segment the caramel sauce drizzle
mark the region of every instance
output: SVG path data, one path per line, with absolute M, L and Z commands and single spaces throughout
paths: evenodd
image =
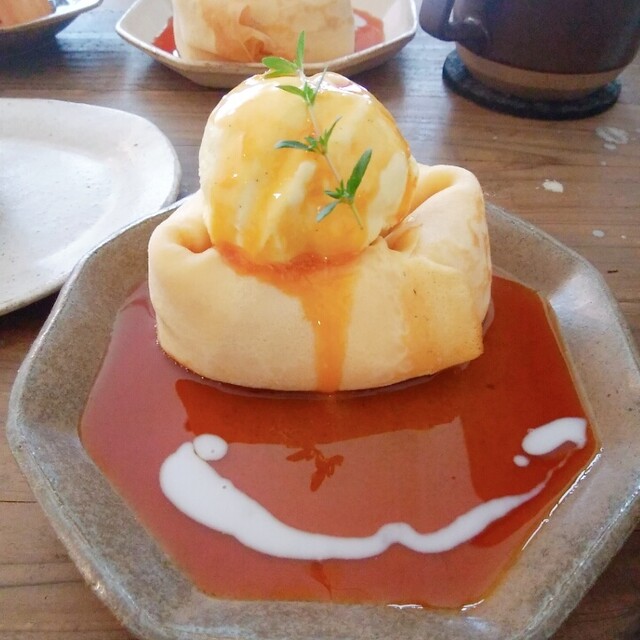
M 356 255 L 350 254 L 329 260 L 312 254 L 302 255 L 287 263 L 258 264 L 252 261 L 241 248 L 230 244 L 218 244 L 216 248 L 225 261 L 239 274 L 251 276 L 276 287 L 281 291 L 300 300 L 306 318 L 311 324 L 315 339 L 317 390 L 323 392 L 332 392 L 339 389 L 347 346 L 349 321 L 353 302 L 357 270 L 350 267 Z

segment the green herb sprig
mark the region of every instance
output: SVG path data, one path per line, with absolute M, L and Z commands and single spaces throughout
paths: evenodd
M 371 158 L 372 150 L 368 148 L 357 161 L 346 184 L 329 155 L 329 144 L 331 136 L 340 119 L 336 119 L 329 128 L 321 131 L 316 116 L 314 106 L 325 76 L 325 70 L 314 87 L 310 84 L 304 72 L 304 61 L 305 35 L 303 31 L 298 38 L 295 57 L 293 61 L 277 56 L 267 56 L 261 61 L 268 69 L 267 78 L 294 76 L 300 77 L 302 86 L 280 85 L 280 89 L 301 98 L 306 104 L 314 131 L 312 135 L 304 137 L 304 141 L 292 140 L 282 140 L 276 143 L 275 147 L 301 150 L 306 152 L 317 153 L 324 157 L 338 184 L 334 189 L 327 189 L 323 192 L 333 200 L 317 212 L 316 219 L 319 223 L 325 218 L 340 204 L 346 204 L 352 212 L 360 228 L 364 227 L 355 202 L 355 196 L 365 174 Z

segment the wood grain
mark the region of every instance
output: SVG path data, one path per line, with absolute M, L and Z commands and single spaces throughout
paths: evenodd
M 638 58 L 623 74 L 621 98 L 613 108 L 600 116 L 565 123 L 521 119 L 484 110 L 447 90 L 441 80 L 442 62 L 452 47 L 420 32 L 411 44 L 387 64 L 356 77 L 391 110 L 420 162 L 460 164 L 474 172 L 482 182 L 488 200 L 536 224 L 583 255 L 600 270 L 615 295 L 636 341 L 640 341 L 640 65 Z M 37 51 L 11 58 L 0 58 L 0 97 L 52 98 L 113 107 L 141 115 L 158 125 L 174 143 L 183 168 L 181 196 L 197 189 L 197 154 L 204 123 L 223 92 L 199 87 L 152 61 L 119 38 L 113 28 L 130 0 L 105 0 L 101 7 L 77 19 L 50 44 Z M 3 438 L 0 442 L 0 637 L 4 640 L 123 640 L 131 638 L 83 581 L 35 501 Z M 633 534 L 561 629 L 553 636 L 555 640 L 630 640 L 640 638 L 640 527 Z M 9 392 L 18 367 L 53 304 L 54 296 L 0 318 L 0 423 L 5 424 Z M 607 145 L 601 128 L 621 129 L 629 139 L 624 144 Z M 544 188 L 545 179 L 562 183 L 562 194 Z

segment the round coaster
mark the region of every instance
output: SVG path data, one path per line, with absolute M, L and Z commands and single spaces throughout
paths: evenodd
M 531 101 L 515 96 L 503 93 L 486 86 L 474 78 L 462 61 L 456 51 L 452 51 L 446 58 L 443 68 L 443 79 L 450 88 L 462 96 L 482 106 L 498 111 L 521 117 L 550 120 L 563 120 L 584 118 L 599 114 L 609 108 L 617 101 L 621 88 L 619 81 L 613 81 L 583 98 L 564 101 Z

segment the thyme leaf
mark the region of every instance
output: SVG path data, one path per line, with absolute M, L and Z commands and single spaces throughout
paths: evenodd
M 316 216 L 316 222 L 320 222 L 332 212 L 340 202 L 337 200 L 333 200 L 335 201 L 329 203 L 319 210 Z
M 262 59 L 262 63 L 269 69 L 265 77 L 269 78 L 288 76 L 295 76 L 303 73 L 304 63 L 303 59 L 305 43 L 305 34 L 303 30 L 299 35 L 296 48 L 296 55 L 293 61 L 277 56 L 267 56 Z
M 286 148 L 297 149 L 307 151 L 315 151 L 309 145 L 299 141 L 293 140 L 281 140 L 276 143 L 275 148 L 279 149 L 282 148 Z
M 301 32 L 298 38 L 295 57 L 293 62 L 277 56 L 266 56 L 262 61 L 268 70 L 265 77 L 270 78 L 289 76 L 298 76 L 301 80 L 302 86 L 284 84 L 277 87 L 282 90 L 302 99 L 306 104 L 314 130 L 313 134 L 305 137 L 304 141 L 288 140 L 280 140 L 275 145 L 276 149 L 286 148 L 318 153 L 324 157 L 338 184 L 334 189 L 325 190 L 325 194 L 334 200 L 317 211 L 316 219 L 318 222 L 326 218 L 341 203 L 349 206 L 360 228 L 364 228 L 355 203 L 355 196 L 370 162 L 372 150 L 368 149 L 362 154 L 356 163 L 346 184 L 339 174 L 329 154 L 329 141 L 340 118 L 339 116 L 328 129 L 320 131 L 314 109 L 315 103 L 325 78 L 326 68 L 323 72 L 315 86 L 310 85 L 304 73 L 305 32 Z
M 299 71 L 303 71 L 303 66 L 305 43 L 305 33 L 303 30 L 299 35 L 297 43 L 296 51 L 296 55 L 294 63 Z
M 262 62 L 269 70 L 265 77 L 269 78 L 296 75 L 297 73 L 297 67 L 294 63 L 283 58 L 274 56 L 270 56 L 263 58 Z
M 353 199 L 357 190 L 361 183 L 372 156 L 372 149 L 367 149 L 361 156 L 354 167 L 346 185 L 346 193 Z

